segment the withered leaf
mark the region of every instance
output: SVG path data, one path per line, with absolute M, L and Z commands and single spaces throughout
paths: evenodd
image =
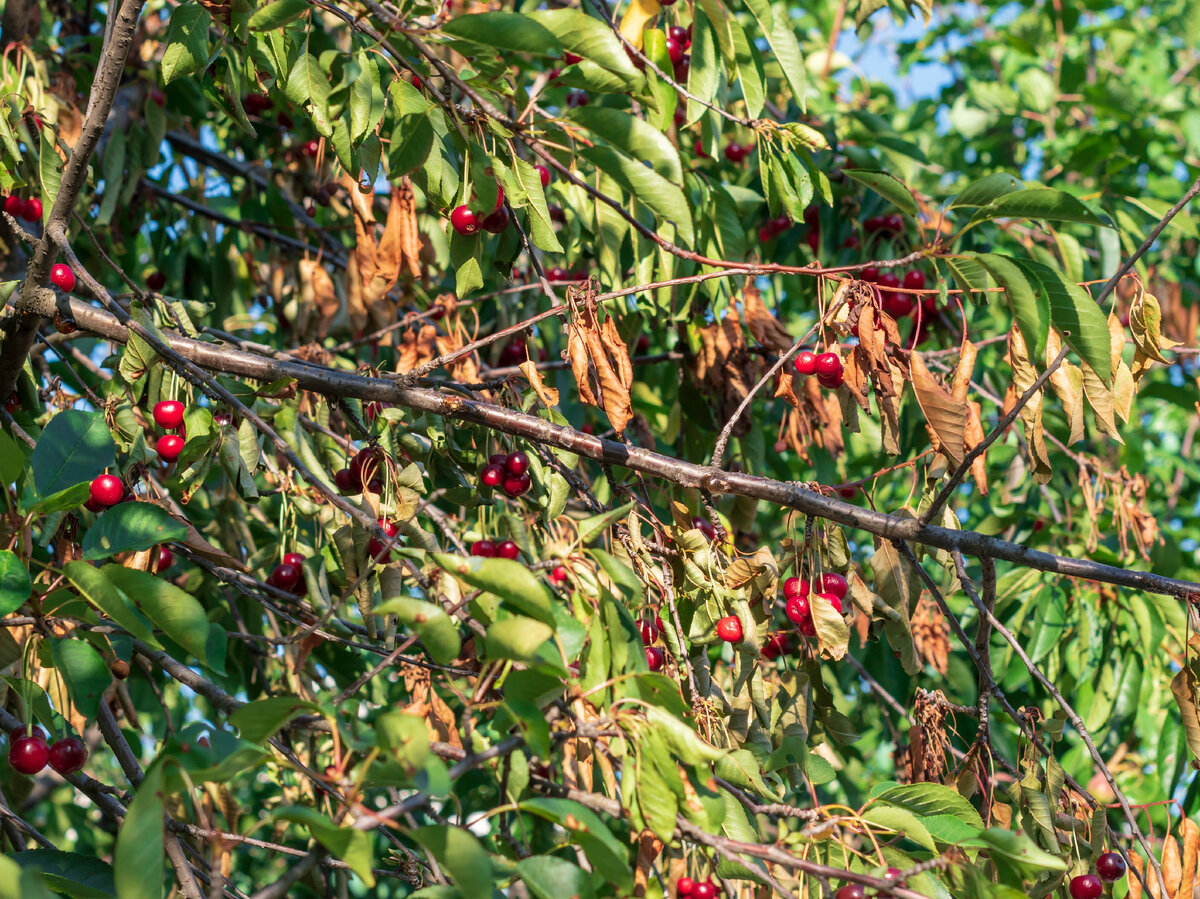
M 622 434 L 633 416 L 631 397 L 633 370 L 627 347 L 617 330 L 615 320 L 609 315 L 602 324 L 598 319 L 594 297 L 588 296 L 579 303 L 580 313 L 568 326 L 568 354 L 583 403 L 602 407 L 615 431 Z M 601 402 L 597 402 L 596 388 L 591 385 L 594 378 Z
M 1038 389 L 1021 410 L 1020 416 L 1025 426 L 1026 436 L 1034 467 L 1034 479 L 1040 483 L 1047 483 L 1053 474 L 1044 438 L 1042 416 L 1043 390 Z M 1037 379 L 1037 371 L 1029 357 L 1027 348 L 1019 329 L 1013 328 L 1009 335 L 1009 357 L 1013 372 L 1013 382 L 1012 389 L 1018 397 L 1031 387 Z
M 746 285 L 743 303 L 747 327 L 758 343 L 768 348 L 781 352 L 790 348 L 794 342 L 789 332 L 766 307 L 763 302 L 759 291 L 752 285 Z
M 322 338 L 328 334 L 341 308 L 341 302 L 337 294 L 331 277 L 318 261 L 306 258 L 298 262 L 301 284 L 301 297 L 307 311 L 314 312 L 318 315 L 317 335 Z
M 1057 369 L 1051 374 L 1050 383 L 1062 403 L 1071 427 L 1068 444 L 1073 444 L 1084 437 L 1083 402 L 1084 376 L 1082 370 L 1065 358 Z M 1057 332 L 1050 330 L 1047 336 L 1046 349 L 1047 366 L 1061 351 L 1061 343 Z
M 964 431 L 967 414 L 965 398 L 957 399 L 940 383 L 932 376 L 919 352 L 913 350 L 910 355 L 910 363 L 913 387 L 919 404 L 926 418 L 935 441 L 935 447 L 946 455 L 957 466 L 963 461 L 965 441 Z
M 531 360 L 527 360 L 518 366 L 528 382 L 543 403 L 548 407 L 556 406 L 559 401 L 559 391 L 546 385 L 536 363 Z
M 981 414 L 981 405 L 977 402 L 969 402 L 967 406 L 968 416 L 964 432 L 964 450 L 968 453 L 984 440 L 986 436 L 982 425 Z M 971 466 L 971 473 L 981 494 L 987 496 L 988 490 L 986 459 L 986 451 L 973 460 Z

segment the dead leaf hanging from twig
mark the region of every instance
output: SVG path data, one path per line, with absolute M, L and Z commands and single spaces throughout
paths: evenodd
M 617 331 L 615 319 L 608 315 L 602 323 L 598 320 L 594 293 L 590 293 L 577 300 L 577 317 L 568 324 L 568 356 L 583 402 L 603 409 L 616 433 L 622 433 L 633 416 L 630 391 L 633 383 L 633 371 L 627 347 Z

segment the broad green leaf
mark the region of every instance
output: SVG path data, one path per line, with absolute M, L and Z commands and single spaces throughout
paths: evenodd
M 873 824 L 893 831 L 931 851 L 937 850 L 932 836 L 917 817 L 909 811 L 898 807 L 886 805 L 876 805 L 866 810 L 862 815 L 863 819 Z
M 605 70 L 615 76 L 623 89 L 631 90 L 640 82 L 642 77 L 609 27 L 597 18 L 575 8 L 529 10 L 526 17 L 538 23 L 555 35 L 564 49 Z
M 53 417 L 42 433 L 33 452 L 32 465 L 34 486 L 40 497 L 46 497 L 85 481 L 89 481 L 106 470 L 115 461 L 115 446 L 102 414 L 72 410 L 66 410 Z
M 962 190 L 948 205 L 948 209 L 985 206 L 998 198 L 1024 188 L 1023 182 L 1008 173 L 997 172 L 986 176 L 972 183 Z
M 71 561 L 64 566 L 65 575 L 75 589 L 105 615 L 132 635 L 156 649 L 162 648 L 154 635 L 152 625 L 114 583 L 109 580 L 105 573 L 83 561 Z
M 653 170 L 607 146 L 579 147 L 579 154 L 610 176 L 662 220 L 674 224 L 683 242 L 689 245 L 695 241 L 690 205 L 679 188 Z
M 168 84 L 181 77 L 194 73 L 208 64 L 210 53 L 209 30 L 212 24 L 208 10 L 201 3 L 182 3 L 172 9 L 168 25 L 165 49 L 160 66 L 164 84 Z
M 698 4 L 693 7 L 693 31 L 687 87 L 692 97 L 707 98 L 715 96 L 720 76 L 720 70 L 717 58 L 718 54 L 717 37 L 702 4 Z M 690 124 L 699 120 L 707 110 L 705 106 L 697 100 L 688 99 L 687 104 L 686 122 Z
M 298 57 L 287 79 L 285 88 L 287 96 L 300 107 L 308 110 L 311 115 L 314 126 L 320 134 L 328 138 L 333 135 L 333 121 L 330 114 L 329 103 L 330 87 L 329 78 L 312 55 L 306 52 Z
M 96 716 L 102 693 L 112 682 L 112 676 L 104 659 L 87 640 L 69 638 L 52 640 L 50 646 L 55 666 L 65 677 L 72 701 L 80 712 L 90 719 Z
M 879 801 L 905 809 L 911 813 L 922 816 L 933 815 L 951 815 L 971 826 L 983 831 L 984 825 L 978 812 L 960 793 L 939 784 L 919 783 L 893 787 L 885 790 L 875 797 Z
M 111 866 L 95 856 L 50 849 L 30 849 L 11 854 L 11 859 L 25 869 L 38 872 L 45 883 L 56 892 L 73 899 L 111 899 L 115 892 L 114 874 Z
M 0 550 L 0 617 L 7 616 L 21 606 L 31 595 L 32 585 L 29 573 L 24 563 L 10 550 Z
M 432 603 L 414 598 L 401 596 L 386 599 L 373 610 L 376 615 L 394 614 L 403 625 L 415 631 L 429 655 L 438 663 L 447 664 L 457 658 L 461 651 L 461 640 L 454 622 L 442 608 Z
M 728 753 L 708 743 L 689 725 L 668 712 L 654 705 L 648 705 L 643 708 L 649 721 L 654 725 L 673 755 L 686 764 L 697 766 L 713 762 L 724 757 Z
M 375 719 L 373 727 L 377 744 L 380 748 L 393 754 L 397 759 L 414 768 L 422 767 L 428 759 L 430 748 L 429 732 L 424 718 L 398 711 L 389 711 Z
M 915 217 L 919 210 L 909 188 L 899 179 L 887 172 L 858 169 L 843 169 L 844 174 L 874 191 L 902 211 Z
M 1065 278 L 1062 274 L 1047 266 L 1028 260 L 1020 260 L 1019 263 L 1031 277 L 1037 280 L 1048 296 L 1051 323 L 1061 332 L 1066 343 L 1086 361 L 1106 385 L 1112 382 L 1111 340 L 1106 316 L 1087 291 Z
M 162 899 L 164 849 L 163 844 L 164 791 L 162 764 L 156 761 L 147 770 L 120 828 L 113 857 L 114 877 L 118 896 L 122 899 Z
M 499 659 L 512 659 L 523 662 L 531 662 L 536 658 L 540 649 L 553 635 L 553 629 L 540 621 L 518 616 L 502 619 L 492 623 L 488 628 L 485 642 L 487 657 Z
M 138 604 L 147 617 L 170 638 L 206 665 L 211 664 L 208 655 L 209 624 L 203 608 L 195 598 L 169 582 L 153 574 L 108 563 L 101 572 L 124 593 Z
M 351 97 L 349 106 L 350 120 L 350 136 L 353 143 L 357 146 L 368 133 L 377 126 L 385 111 L 384 98 L 380 84 L 379 68 L 371 56 L 364 51 L 359 53 L 357 59 L 360 75 L 351 83 Z
M 1072 195 L 1052 188 L 1030 188 L 1007 193 L 980 207 L 973 217 L 972 222 L 998 218 L 1031 219 L 1065 222 L 1075 222 L 1111 227 L 1111 222 L 1107 216 L 1098 214 Z
M 580 544 L 585 545 L 603 533 L 615 522 L 625 517 L 635 504 L 631 501 L 617 508 L 591 516 L 580 521 L 577 526 L 577 534 Z
M 28 450 L 7 433 L 0 429 L 0 485 L 13 485 L 28 463 Z
M 521 880 L 538 899 L 562 899 L 567 896 L 573 899 L 587 899 L 595 895 L 590 877 L 583 869 L 564 859 L 553 856 L 540 855 L 521 859 L 516 865 L 517 873 Z
M 291 696 L 275 696 L 254 701 L 240 707 L 229 716 L 229 723 L 237 729 L 243 739 L 252 743 L 261 744 L 296 717 L 319 711 L 319 707 L 307 701 Z
M 275 0 L 259 8 L 251 17 L 249 21 L 249 28 L 253 31 L 267 31 L 276 29 L 299 17 L 312 8 L 306 0 Z
M 129 502 L 119 504 L 103 512 L 88 530 L 82 542 L 83 559 L 88 561 L 111 557 L 117 553 L 149 549 L 162 543 L 184 540 L 187 535 L 187 525 L 179 521 L 163 508 L 154 503 L 142 502 Z
M 773 15 L 769 0 L 746 0 L 747 7 L 758 23 L 761 33 L 768 43 L 775 61 L 779 64 L 788 83 L 794 100 L 803 112 L 806 106 L 806 77 L 804 59 L 799 43 L 787 15 Z
M 603 141 L 611 144 L 628 156 L 650 164 L 654 170 L 675 184 L 682 185 L 682 170 L 677 150 L 670 140 L 660 131 L 647 124 L 644 120 L 614 108 L 589 105 L 572 110 L 569 117 Z
M 595 812 L 573 801 L 560 798 L 539 797 L 521 803 L 520 810 L 538 815 L 554 822 L 563 828 L 572 842 L 580 846 L 598 873 L 611 883 L 620 888 L 628 888 L 632 883 L 632 873 L 627 848 L 614 836 L 612 831 Z
M 1030 876 L 1042 871 L 1067 871 L 1066 861 L 1039 848 L 1027 835 L 997 828 L 990 828 L 981 833 L 978 839 L 989 848 L 993 857 L 1002 858 L 1022 869 Z
M 528 16 L 508 12 L 493 11 L 475 14 L 456 16 L 441 27 L 441 33 L 500 51 L 527 53 L 539 56 L 562 56 L 562 46 L 554 33 Z
M 1023 269 L 1010 257 L 988 253 L 976 257 L 977 261 L 981 264 L 1004 291 L 1014 318 L 1024 336 L 1031 358 L 1043 359 L 1050 322 L 1049 300 L 1046 291 L 1038 289 L 1040 282 L 1030 280 Z
M 514 610 L 528 615 L 553 627 L 552 597 L 545 585 L 523 564 L 517 561 L 498 558 L 462 557 L 448 554 L 434 553 L 431 558 L 438 566 L 465 581 L 472 586 L 495 594 Z
M 416 829 L 414 836 L 434 857 L 450 876 L 464 899 L 493 899 L 493 872 L 490 857 L 477 838 L 467 830 L 449 826 L 427 826 Z
M 368 887 L 374 887 L 375 879 L 372 870 L 373 856 L 370 837 L 366 832 L 350 827 L 337 825 L 314 809 L 296 806 L 287 806 L 275 811 L 274 819 L 294 822 L 305 825 L 312 836 L 328 849 L 333 855 L 346 863 L 354 873 L 358 875 Z

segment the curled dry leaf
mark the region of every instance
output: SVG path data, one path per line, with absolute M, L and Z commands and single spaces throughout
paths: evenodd
M 1047 483 L 1053 474 L 1044 438 L 1042 412 L 1044 390 L 1039 388 L 1021 410 L 1020 416 L 1025 426 L 1026 436 L 1034 468 L 1034 478 L 1039 483 Z M 1030 358 L 1023 336 L 1017 328 L 1013 328 L 1009 335 L 1009 356 L 1013 374 L 1013 382 L 1009 388 L 1009 395 L 1013 403 L 1037 381 L 1037 371 Z M 1006 397 L 1005 409 L 1011 408 Z
M 622 434 L 633 416 L 630 392 L 633 384 L 633 371 L 627 347 L 617 330 L 615 320 L 610 315 L 601 323 L 598 319 L 594 296 L 587 296 L 577 304 L 580 311 L 576 318 L 568 324 L 568 357 L 583 403 L 603 408 L 615 431 Z
M 967 412 L 965 399 L 957 399 L 939 382 L 932 376 L 919 352 L 914 350 L 910 355 L 910 365 L 914 390 L 920 407 L 926 418 L 935 449 L 943 453 L 957 466 L 963 461 Z
M 1197 860 L 1200 853 L 1200 828 L 1189 817 L 1184 817 L 1181 821 L 1179 831 L 1183 843 L 1182 862 L 1182 878 L 1178 893 L 1184 899 L 1192 897 L 1196 879 Z
M 981 404 L 973 401 L 967 404 L 967 419 L 964 430 L 964 448 L 968 453 L 985 440 L 986 436 L 982 425 Z M 971 473 L 981 494 L 987 496 L 989 490 L 987 476 L 986 451 L 975 458 L 971 464 Z
M 307 323 L 314 313 L 318 317 L 317 334 L 320 339 L 330 332 L 341 309 L 341 303 L 331 277 L 318 261 L 306 258 L 301 260 L 298 265 L 301 284 L 301 307 L 298 324 L 301 330 L 307 331 Z
M 736 307 L 731 306 L 723 318 L 706 327 L 698 329 L 700 348 L 694 360 L 695 375 L 713 405 L 718 420 L 728 420 L 757 380 L 759 368 L 758 361 L 749 353 Z M 743 416 L 734 428 L 734 434 L 744 434 L 751 426 L 751 417 Z
M 760 345 L 779 352 L 787 351 L 795 343 L 789 332 L 766 307 L 761 298 L 760 292 L 752 285 L 747 285 L 744 292 L 743 307 L 747 326 L 755 339 Z
M 1050 383 L 1062 404 L 1070 425 L 1070 434 L 1067 444 L 1072 444 L 1084 438 L 1083 396 L 1084 386 L 1084 375 L 1081 369 L 1065 358 L 1058 368 L 1051 374 Z M 1046 360 L 1047 366 L 1061 351 L 1061 342 L 1057 331 L 1051 330 L 1047 334 L 1046 349 Z
M 546 385 L 536 363 L 531 360 L 527 360 L 517 366 L 520 370 L 541 401 L 548 407 L 556 406 L 559 401 L 559 391 Z
M 1164 840 L 1161 863 L 1164 881 L 1169 899 L 1175 899 L 1182 881 L 1182 861 L 1178 843 L 1174 836 L 1168 834 Z
M 843 658 L 848 650 L 849 636 L 849 629 L 845 620 L 832 604 L 820 594 L 814 594 L 809 599 L 811 612 L 817 635 L 818 643 L 822 657 L 837 661 Z

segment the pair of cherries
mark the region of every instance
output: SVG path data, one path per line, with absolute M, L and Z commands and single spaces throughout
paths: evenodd
M 803 376 L 816 375 L 819 384 L 827 389 L 836 389 L 842 385 L 844 378 L 844 370 L 843 365 L 837 353 L 831 352 L 816 354 L 811 351 L 805 350 L 797 354 L 793 363 L 796 373 Z
M 164 431 L 177 432 L 183 428 L 185 408 L 184 404 L 177 400 L 165 400 L 154 404 L 153 417 L 156 425 Z M 156 452 L 164 462 L 175 462 L 182 453 L 185 443 L 185 437 L 178 433 L 167 433 L 157 439 Z
M 360 450 L 352 457 L 346 468 L 338 470 L 334 475 L 335 486 L 342 492 L 357 495 L 365 490 L 377 495 L 383 493 L 383 483 L 382 474 L 387 464 L 387 456 L 383 449 L 375 444 Z
M 718 892 L 717 886 L 710 878 L 703 881 L 696 881 L 688 877 L 681 877 L 676 884 L 676 895 L 682 899 L 716 899 Z
M 494 541 L 486 538 L 475 542 L 470 546 L 470 554 L 477 557 L 490 558 L 497 557 L 512 560 L 518 559 L 520 551 L 516 543 L 511 540 Z
M 293 552 L 285 554 L 281 563 L 275 567 L 268 576 L 266 583 L 271 586 L 289 593 L 298 594 L 303 575 L 302 567 L 305 557 L 298 553 Z
M 523 452 L 518 451 L 507 454 L 498 453 L 490 455 L 488 463 L 481 471 L 480 479 L 482 484 L 489 487 L 499 487 L 510 497 L 519 497 L 531 488 L 531 479 L 528 473 L 530 465 L 529 457 Z
M 798 628 L 803 635 L 810 637 L 817 636 L 809 599 L 811 586 L 807 580 L 797 577 L 791 577 L 784 582 L 785 614 Z M 826 573 L 817 578 L 816 586 L 822 591 L 813 595 L 830 603 L 840 615 L 842 609 L 842 601 L 848 590 L 848 583 L 842 575 L 834 573 Z
M 639 634 L 644 645 L 647 664 L 651 671 L 659 671 L 665 666 L 665 652 L 662 648 L 651 645 L 657 641 L 663 632 L 663 624 L 660 617 L 656 615 L 653 619 L 647 618 L 640 619 L 637 623 Z
M 18 773 L 32 776 L 43 770 L 48 764 L 54 771 L 64 776 L 80 771 L 87 760 L 87 751 L 82 741 L 74 737 L 63 738 L 50 745 L 41 727 L 22 725 L 10 731 L 9 762 Z

